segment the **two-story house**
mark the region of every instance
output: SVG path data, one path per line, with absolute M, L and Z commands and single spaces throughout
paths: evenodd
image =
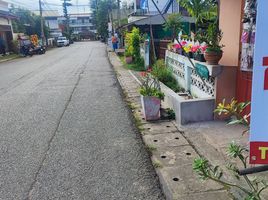
M 180 9 L 177 1 L 175 0 L 134 0 L 133 4 L 134 8 L 134 12 L 133 13 L 129 15 L 128 20 L 129 23 L 135 21 L 146 18 L 148 18 L 148 16 L 156 15 L 159 14 L 158 9 L 164 14 L 167 13 L 174 13 L 179 12 L 179 8 Z
M 79 35 L 81 37 L 79 38 L 85 39 L 94 38 L 96 32 L 97 32 L 95 27 L 92 23 L 92 14 L 90 13 L 78 13 L 76 14 L 69 14 L 69 27 L 73 30 L 73 34 L 75 35 Z M 63 24 L 65 19 L 64 17 L 59 17 L 58 19 L 58 23 L 61 24 Z

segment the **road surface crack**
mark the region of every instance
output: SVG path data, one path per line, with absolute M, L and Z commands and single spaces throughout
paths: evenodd
M 78 78 L 75 84 L 67 101 L 64 107 L 64 109 L 58 120 L 55 131 L 53 133 L 49 141 L 48 140 L 48 145 L 44 153 L 44 155 L 39 166 L 37 171 L 35 174 L 34 179 L 27 194 L 26 200 L 31 200 L 32 198 L 32 194 L 34 190 L 34 187 L 37 181 L 38 176 L 46 159 L 48 155 L 48 153 L 51 147 L 52 142 L 55 137 L 57 133 L 64 115 L 69 105 L 72 100 L 74 93 L 78 86 L 83 74 L 84 74 L 86 68 L 88 63 L 89 63 L 92 53 L 93 50 L 91 50 L 89 54 L 87 59 L 83 65 L 81 70 L 78 76 Z

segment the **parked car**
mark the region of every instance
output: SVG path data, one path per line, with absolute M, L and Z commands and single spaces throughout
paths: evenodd
M 57 41 L 57 45 L 58 47 L 69 46 L 70 44 L 69 40 L 65 37 L 58 37 Z

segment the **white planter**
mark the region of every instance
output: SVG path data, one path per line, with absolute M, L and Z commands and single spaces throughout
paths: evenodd
M 165 95 L 165 99 L 164 103 L 169 107 L 174 110 L 174 111 L 176 115 L 176 122 L 179 126 L 191 123 L 205 121 L 210 121 L 214 120 L 215 98 L 211 97 L 207 98 L 185 99 L 184 97 L 180 96 L 162 83 L 161 84 L 161 90 Z

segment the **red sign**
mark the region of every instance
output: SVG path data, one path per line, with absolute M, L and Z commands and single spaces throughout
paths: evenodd
M 253 164 L 267 164 L 268 154 L 268 142 L 250 142 L 250 163 Z
M 251 114 L 250 135 L 250 164 L 268 164 L 268 108 L 267 104 L 268 100 L 268 43 L 268 37 L 267 39 L 268 31 L 267 20 L 268 14 L 267 10 L 268 6 L 268 0 L 258 0 L 257 9 L 256 32 L 254 55 L 253 77 L 252 88 Z
M 265 75 L 264 80 L 264 90 L 268 90 L 268 67 L 265 71 L 265 74 L 264 77 Z M 264 57 L 263 60 L 263 66 L 268 66 L 268 57 Z

